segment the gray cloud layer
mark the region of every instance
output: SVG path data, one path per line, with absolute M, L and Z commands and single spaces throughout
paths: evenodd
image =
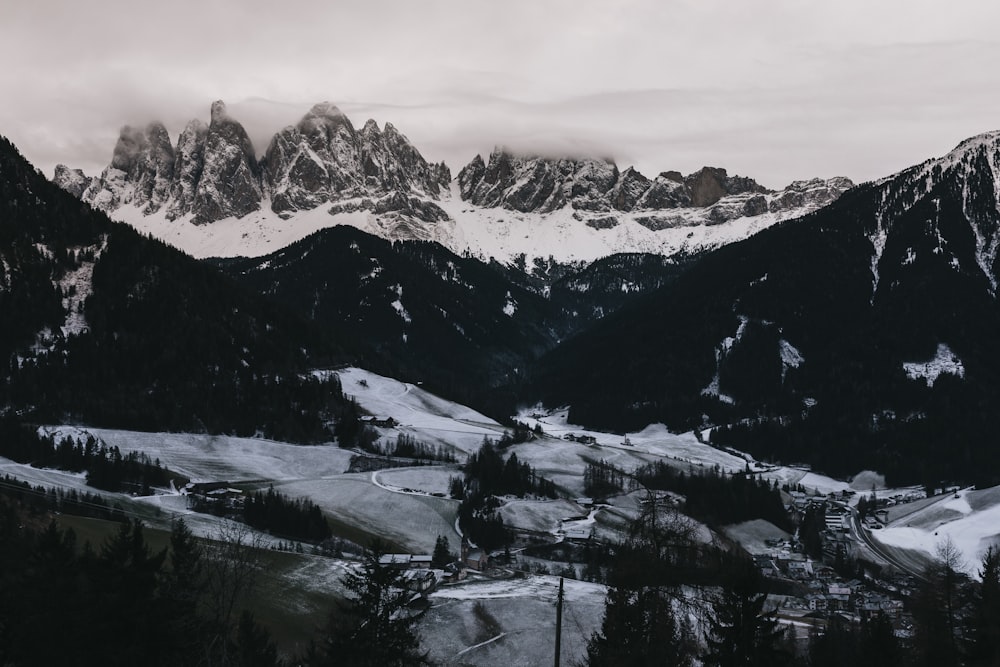
M 995 35 L 1000 9 L 994 2 L 955 0 L 946 6 L 922 0 L 820 3 L 780 0 L 739 3 L 724 0 L 516 1 L 503 3 L 450 0 L 348 2 L 325 0 L 209 0 L 68 2 L 64 0 L 0 1 L 0 91 L 0 129 L 46 174 L 60 161 L 95 173 L 108 163 L 120 125 L 162 120 L 175 136 L 191 117 L 207 118 L 210 101 L 225 98 L 233 116 L 245 123 L 260 153 L 275 130 L 295 122 L 315 101 L 334 101 L 359 125 L 369 117 L 398 126 L 430 160 L 445 159 L 454 170 L 498 143 L 530 151 L 608 156 L 652 175 L 668 168 L 689 171 L 710 163 L 778 187 L 798 177 L 846 175 L 859 181 L 879 177 L 947 150 L 967 136 L 1000 127 L 1000 41 Z

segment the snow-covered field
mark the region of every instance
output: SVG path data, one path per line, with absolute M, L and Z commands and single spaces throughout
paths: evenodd
M 760 554 L 769 552 L 767 540 L 789 540 L 791 535 L 769 522 L 761 519 L 757 519 L 724 527 L 722 531 L 726 536 L 736 541 L 750 554 Z
M 563 519 L 569 519 L 588 515 L 588 511 L 571 501 L 562 499 L 554 500 L 523 500 L 517 499 L 505 503 L 499 511 L 505 525 L 509 527 L 539 532 L 547 532 L 554 533 L 561 527 Z
M 372 482 L 389 490 L 418 492 L 428 494 L 448 494 L 452 477 L 462 477 L 463 473 L 455 466 L 421 466 L 423 467 L 389 469 L 375 472 L 372 476 Z
M 895 517 L 886 528 L 871 532 L 874 538 L 886 545 L 922 551 L 935 557 L 939 546 L 949 541 L 960 551 L 964 560 L 962 569 L 971 575 L 976 576 L 981 564 L 982 556 L 990 546 L 1000 546 L 1000 486 L 981 490 L 963 490 L 953 494 L 946 494 L 900 507 L 894 512 Z
M 559 578 L 550 576 L 530 576 L 525 578 L 499 581 L 472 581 L 439 589 L 431 595 L 432 606 L 419 624 L 423 647 L 430 651 L 430 657 L 436 664 L 508 667 L 551 664 L 554 654 L 555 609 Z M 574 664 L 584 657 L 587 641 L 600 624 L 603 617 L 606 588 L 602 585 L 567 579 L 565 585 L 562 631 L 562 664 Z
M 460 540 L 454 528 L 459 501 L 425 495 L 390 491 L 372 483 L 372 473 L 353 473 L 326 478 L 276 483 L 275 490 L 291 497 L 308 497 L 327 514 L 342 522 L 373 535 L 378 535 L 416 553 L 431 553 L 438 535 L 445 535 L 451 544 L 457 546 Z
M 494 420 L 470 408 L 440 398 L 414 385 L 356 368 L 335 371 L 340 379 L 344 393 L 353 397 L 366 410 L 376 416 L 392 417 L 399 425 L 393 429 L 378 429 L 381 434 L 390 440 L 401 434 L 409 435 L 428 445 L 441 446 L 454 451 L 458 457 L 478 450 L 486 436 L 497 441 L 505 429 Z
M 143 433 L 74 426 L 44 427 L 46 432 L 79 436 L 91 434 L 125 452 L 142 451 L 172 469 L 195 480 L 272 484 L 288 496 L 311 498 L 330 516 L 367 534 L 380 535 L 413 552 L 430 552 L 438 535 L 445 535 L 454 546 L 460 540 L 454 529 L 457 502 L 446 497 L 450 478 L 458 472 L 455 466 L 429 466 L 347 474 L 351 453 L 333 446 L 301 446 L 261 439 L 169 433 Z M 882 483 L 879 474 L 862 473 L 850 484 L 797 468 L 764 466 L 747 457 L 702 444 L 693 434 L 671 434 L 660 424 L 623 436 L 592 431 L 567 423 L 566 410 L 546 411 L 537 407 L 518 414 L 520 420 L 543 428 L 545 436 L 510 448 L 571 498 L 583 496 L 583 474 L 588 462 L 603 459 L 629 471 L 642 464 L 662 459 L 682 469 L 756 470 L 766 479 L 792 484 L 823 494 L 852 488 L 865 496 Z M 500 424 L 467 407 L 441 399 L 418 387 L 351 367 L 337 372 L 347 392 L 372 414 L 394 417 L 400 424 L 396 429 L 378 429 L 387 441 L 404 432 L 425 443 L 450 448 L 460 457 L 479 448 L 485 436 L 496 440 L 505 431 Z M 965 555 L 967 570 L 974 573 L 985 549 L 1000 539 L 1000 488 L 937 497 L 893 508 L 889 526 L 872 534 L 888 546 L 918 550 L 933 555 L 939 543 L 949 538 Z M 562 519 L 587 515 L 584 509 L 569 501 L 526 500 L 510 500 L 501 512 L 509 526 L 556 534 Z M 9 474 L 37 485 L 89 491 L 83 475 L 39 469 L 0 459 L 0 474 Z M 615 538 L 638 510 L 633 497 L 624 496 L 592 513 L 587 521 L 598 537 Z M 165 523 L 174 515 L 189 515 L 183 496 L 163 494 L 146 498 L 118 497 L 136 507 L 159 510 Z M 188 516 L 198 534 L 213 534 L 219 526 L 215 518 Z M 593 436 L 597 443 L 589 445 L 563 438 L 568 434 Z M 914 491 L 877 489 L 880 496 Z
M 43 432 L 55 434 L 57 438 L 66 435 L 85 438 L 90 434 L 103 441 L 109 446 L 116 446 L 123 452 L 144 452 L 153 459 L 159 458 L 165 466 L 195 481 L 228 481 L 283 480 L 320 477 L 346 472 L 351 453 L 334 446 L 308 446 L 285 443 L 264 439 L 182 433 L 151 433 L 82 427 L 60 426 L 43 428 Z

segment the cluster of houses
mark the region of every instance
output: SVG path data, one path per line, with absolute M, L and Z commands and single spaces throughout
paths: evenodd
M 395 428 L 399 423 L 393 417 L 380 415 L 378 416 L 364 416 L 360 418 L 361 425 L 383 428 Z
M 846 579 L 840 576 L 834 568 L 827 564 L 854 553 L 856 547 L 851 530 L 853 515 L 848 503 L 855 492 L 847 490 L 821 497 L 791 490 L 787 510 L 802 513 L 817 509 L 823 512 L 825 529 L 822 533 L 824 562 L 813 561 L 789 541 L 767 540 L 765 552 L 753 556 L 758 567 L 766 576 L 793 582 L 799 593 L 780 597 L 780 615 L 796 618 L 824 618 L 835 613 L 851 619 L 865 619 L 881 613 L 892 620 L 898 631 L 904 633 L 909 621 L 904 611 L 903 595 L 912 583 L 904 574 L 891 579 L 856 578 Z M 888 508 L 894 505 L 918 499 L 917 495 L 900 494 L 893 498 L 879 498 L 864 523 L 870 529 L 882 528 L 888 521 Z
M 597 444 L 597 440 L 595 436 L 587 435 L 577 435 L 572 433 L 568 433 L 563 436 L 564 440 L 572 441 L 587 445 L 593 445 Z
M 432 569 L 433 556 L 428 554 L 390 553 L 381 555 L 379 561 L 380 565 L 401 571 L 408 588 L 418 594 L 425 594 L 431 591 L 440 583 L 452 583 L 465 579 L 468 570 L 484 572 L 490 564 L 488 553 L 483 550 L 470 548 L 467 542 L 463 542 L 461 558 L 445 565 L 439 582 L 438 575 L 442 570 Z
M 183 487 L 182 493 L 190 497 L 195 502 L 199 502 L 224 508 L 231 511 L 237 511 L 242 509 L 246 499 L 244 491 L 230 486 L 230 482 L 220 481 L 218 482 L 190 482 Z
M 790 551 L 790 543 L 776 543 L 774 552 L 753 556 L 757 566 L 766 576 L 794 581 L 805 591 L 802 595 L 782 596 L 782 608 L 787 611 L 796 610 L 803 612 L 838 612 L 854 618 L 868 618 L 881 612 L 896 622 L 903 618 L 904 603 L 896 596 L 867 580 L 855 579 L 845 580 L 830 566 L 813 561 L 803 554 Z

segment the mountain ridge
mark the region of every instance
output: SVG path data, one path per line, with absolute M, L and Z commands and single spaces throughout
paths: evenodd
M 631 167 L 621 172 L 610 160 L 519 157 L 497 147 L 486 164 L 478 155 L 454 179 L 445 163 L 431 163 L 390 123 L 366 122 L 359 131 L 333 103 L 317 103 L 296 123 L 276 132 L 259 161 L 245 132 L 220 101 L 214 103 L 209 126 L 196 119 L 187 125 L 172 148 L 161 123 L 152 123 L 143 130 L 123 128 L 108 168 L 95 179 L 59 164 L 52 181 L 109 214 L 197 256 L 262 256 L 325 227 L 346 223 L 387 239 L 436 240 L 458 254 L 467 253 L 510 264 L 523 255 L 527 260 L 590 261 L 617 253 L 650 252 L 666 255 L 700 252 L 747 236 L 782 219 L 793 217 L 827 204 L 853 185 L 845 178 L 802 180 L 772 192 L 748 178 L 728 175 L 725 169 L 706 167 L 685 177 L 669 170 L 650 180 Z M 246 239 L 266 237 L 267 246 Z M 226 245 L 217 242 L 221 234 L 230 238 Z

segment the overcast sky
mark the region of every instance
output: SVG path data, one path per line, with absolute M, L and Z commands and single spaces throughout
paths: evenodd
M 275 131 L 298 120 L 313 103 L 327 100 L 339 105 L 359 128 L 368 117 L 397 126 L 429 160 L 446 160 L 454 173 L 471 158 L 500 144 L 528 151 L 611 157 L 623 168 L 633 164 L 649 177 L 670 168 L 688 173 L 707 163 L 776 187 L 801 177 L 844 175 L 858 181 L 879 177 L 947 151 L 966 137 L 1000 127 L 1000 4 L 993 0 L 841 0 L 822 2 L 799 0 L 491 0 L 195 0 L 91 0 L 0 0 L 0 131 L 49 176 L 58 161 L 96 175 L 109 161 L 120 126 L 163 120 L 174 139 L 190 118 L 208 119 L 210 102 L 224 98 L 232 115 L 246 126 L 260 154 Z

